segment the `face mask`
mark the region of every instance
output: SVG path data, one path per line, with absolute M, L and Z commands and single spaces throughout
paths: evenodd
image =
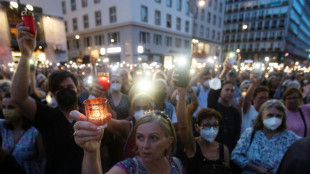
M 16 111 L 17 110 L 11 109 L 3 109 L 2 112 L 3 110 L 3 115 L 7 123 L 11 123 L 21 118 L 21 114 Z
M 178 102 L 179 97 L 180 96 L 176 95 L 176 99 Z
M 112 83 L 111 86 L 112 91 L 120 91 L 121 85 L 120 83 Z
M 135 120 L 137 120 L 142 117 L 143 113 L 147 111 L 144 110 L 140 110 L 140 111 L 135 112 L 134 115 Z
M 207 80 L 202 84 L 206 87 L 209 88 L 209 81 L 211 80 Z
M 200 134 L 200 136 L 204 139 L 209 142 L 213 142 L 216 137 L 218 133 L 218 128 L 214 128 L 212 127 L 208 129 L 201 129 Z
M 76 104 L 77 100 L 77 93 L 74 91 L 67 88 L 65 88 L 61 90 L 57 93 L 56 99 L 58 104 L 66 109 L 66 108 L 69 109 Z
M 271 130 L 274 130 L 278 128 L 281 124 L 282 123 L 282 119 L 275 117 L 270 118 L 264 119 L 263 123 L 265 127 Z

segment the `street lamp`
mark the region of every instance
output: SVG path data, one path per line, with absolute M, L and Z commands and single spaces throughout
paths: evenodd
M 248 26 L 249 25 L 244 24 L 243 26 L 242 24 L 242 30 L 247 30 Z
M 10 4 L 13 8 L 17 9 L 19 6 L 17 2 L 11 1 Z
M 239 53 L 240 53 L 240 49 L 237 49 L 236 52 Z
M 75 39 L 78 39 L 76 40 L 80 39 L 80 36 L 79 35 L 75 35 Z
M 205 6 L 206 3 L 205 0 L 199 0 L 198 2 L 198 6 L 201 7 Z

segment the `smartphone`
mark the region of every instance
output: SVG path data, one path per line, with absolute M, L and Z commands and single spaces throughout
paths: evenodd
M 191 62 L 189 58 L 178 58 L 175 65 L 175 74 L 176 72 L 179 76 L 177 78 L 178 81 L 176 81 L 174 82 L 175 86 L 180 87 L 186 88 L 189 82 L 189 75 L 191 64 Z
M 36 31 L 35 23 L 34 14 L 32 12 L 26 11 L 22 11 L 22 15 L 21 13 L 23 25 L 29 27 L 30 29 L 30 34 L 31 32 L 34 36 Z

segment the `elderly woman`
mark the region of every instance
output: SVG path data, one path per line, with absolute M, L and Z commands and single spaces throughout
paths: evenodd
M 246 130 L 242 135 L 238 142 L 236 147 L 233 151 L 231 157 L 232 161 L 238 165 L 243 170 L 242 173 L 255 173 L 264 174 L 275 173 L 279 165 L 284 154 L 288 148 L 293 142 L 299 138 L 296 134 L 291 131 L 286 130 L 286 112 L 285 108 L 283 104 L 277 100 L 269 100 L 263 104 L 256 119 L 253 127 Z
M 169 156 L 172 152 L 176 144 L 176 134 L 170 119 L 163 113 L 159 111 L 151 111 L 144 114 L 136 123 L 134 128 L 136 144 L 136 155 L 134 158 L 130 158 L 118 163 L 107 172 L 111 174 L 115 173 L 119 174 L 134 173 L 171 173 L 176 174 L 185 173 L 181 163 L 177 158 L 173 158 Z M 87 123 L 85 116 L 76 113 L 71 115 L 74 119 L 78 120 L 74 127 L 76 132 L 79 131 L 79 133 L 76 133 L 75 139 L 76 143 L 84 149 L 84 156 L 82 170 L 83 173 L 94 173 L 92 174 L 102 173 L 100 163 L 99 151 L 100 143 L 100 138 L 102 135 L 102 131 L 97 131 L 96 126 L 88 121 Z M 94 129 L 90 129 L 93 125 Z
M 302 103 L 302 94 L 300 90 L 295 87 L 291 87 L 287 89 L 286 90 L 284 94 L 284 102 L 286 107 L 287 117 L 287 130 L 291 130 L 301 137 L 305 137 L 310 135 L 310 104 L 308 104 L 300 106 L 300 103 Z

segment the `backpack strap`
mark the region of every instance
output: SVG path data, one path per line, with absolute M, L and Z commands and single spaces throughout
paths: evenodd
M 299 111 L 303 121 L 304 125 L 304 137 L 307 137 L 307 124 L 303 113 L 300 107 L 299 110 Z
M 248 149 L 246 150 L 248 151 L 254 138 L 254 136 L 256 132 L 254 129 L 251 134 L 251 136 Z

